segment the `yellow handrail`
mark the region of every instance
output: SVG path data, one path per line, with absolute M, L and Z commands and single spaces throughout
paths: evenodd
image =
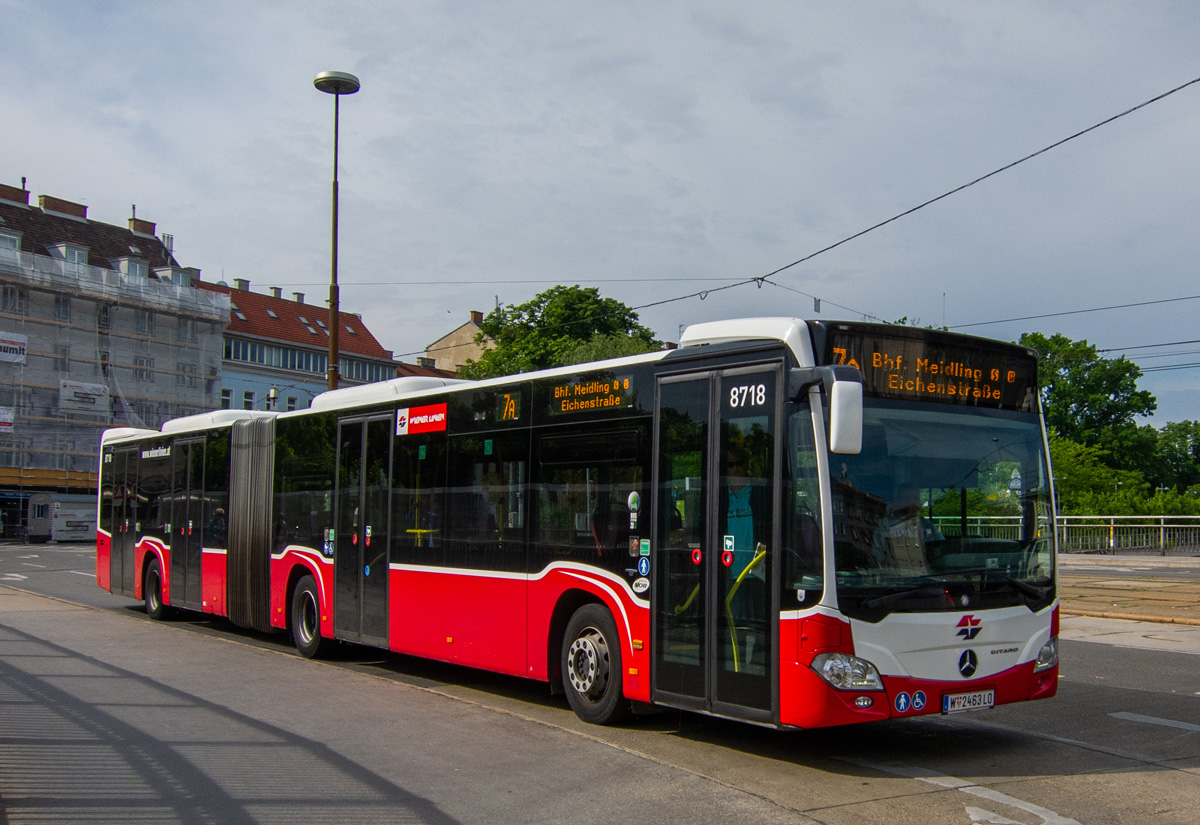
M 766 546 L 761 542 L 756 545 L 756 555 L 737 577 L 728 594 L 725 601 L 725 611 L 730 630 L 734 667 L 735 672 L 740 672 L 740 666 L 736 636 L 736 628 L 731 608 L 731 602 L 742 582 L 752 569 L 758 565 L 766 556 Z

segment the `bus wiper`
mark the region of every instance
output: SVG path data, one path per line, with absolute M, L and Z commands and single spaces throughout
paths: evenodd
M 1001 573 L 993 568 L 972 568 L 968 569 L 951 571 L 946 575 L 961 575 L 965 576 L 982 575 L 985 581 L 990 580 L 1006 584 L 1023 595 L 1031 599 L 1041 599 L 1046 595 L 1044 589 L 1025 581 Z
M 864 600 L 861 607 L 869 610 L 873 610 L 883 607 L 888 607 L 911 598 L 945 594 L 945 586 L 937 582 L 908 590 Z

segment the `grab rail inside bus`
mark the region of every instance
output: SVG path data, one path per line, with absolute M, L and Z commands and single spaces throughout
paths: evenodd
M 725 611 L 731 637 L 734 672 L 740 672 L 740 666 L 737 641 L 737 632 L 731 607 L 732 601 L 743 581 L 752 570 L 762 562 L 766 555 L 766 546 L 761 542 L 756 545 L 756 553 L 754 557 L 738 576 L 731 588 L 725 600 Z

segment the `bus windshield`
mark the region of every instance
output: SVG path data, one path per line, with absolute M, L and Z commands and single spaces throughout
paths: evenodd
M 830 456 L 836 579 L 840 609 L 852 617 L 874 622 L 893 612 L 951 611 L 1025 604 L 1036 611 L 1053 601 L 1053 517 L 1040 422 L 1038 414 L 875 399 L 864 400 L 863 448 L 860 454 Z

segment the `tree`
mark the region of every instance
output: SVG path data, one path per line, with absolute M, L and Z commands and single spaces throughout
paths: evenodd
M 1137 379 L 1143 374 L 1137 365 L 1123 357 L 1114 359 L 1104 358 L 1085 340 L 1075 341 L 1061 334 L 1048 337 L 1040 333 L 1024 333 L 1018 343 L 1036 350 L 1040 356 L 1039 377 L 1047 425 L 1058 435 L 1081 444 L 1124 447 L 1123 454 L 1132 446 L 1121 441 L 1137 441 L 1135 417 L 1152 415 L 1157 405 L 1154 396 L 1148 391 L 1137 389 Z M 1122 459 L 1118 458 L 1111 466 L 1122 466 Z M 1110 450 L 1110 455 L 1117 456 L 1117 450 Z
M 611 351 L 613 339 L 625 339 L 634 352 L 657 350 L 661 345 L 651 330 L 641 324 L 635 311 L 615 299 L 601 297 L 598 289 L 559 285 L 543 292 L 524 304 L 494 310 L 483 319 L 479 340 L 489 338 L 495 345 L 475 361 L 469 361 L 460 371 L 461 377 L 477 379 L 508 375 L 567 364 L 570 354 L 586 342 L 602 348 L 607 340 Z

